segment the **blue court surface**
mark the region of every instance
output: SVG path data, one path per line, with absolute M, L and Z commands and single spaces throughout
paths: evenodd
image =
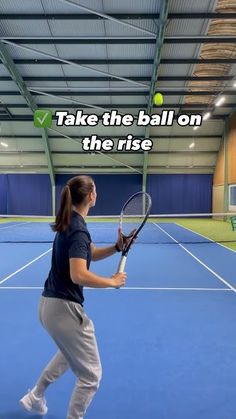
M 168 243 L 137 243 L 132 249 L 128 257 L 126 268 L 128 275 L 127 286 L 121 290 L 105 289 L 85 289 L 85 309 L 94 322 L 103 366 L 103 377 L 100 388 L 85 417 L 91 419 L 236 419 L 236 278 L 235 274 L 236 252 L 211 241 L 200 243 L 195 234 L 174 224 L 161 224 L 156 229 L 156 233 L 168 238 Z M 0 385 L 0 419 L 23 419 L 29 417 L 38 418 L 22 411 L 17 402 L 35 382 L 42 369 L 57 349 L 39 323 L 37 310 L 40 296 L 50 265 L 52 242 L 39 243 L 1 243 L 0 290 L 1 306 L 0 324 L 1 330 Z M 47 419 L 65 419 L 70 396 L 74 383 L 74 376 L 69 372 L 49 388 L 46 395 L 49 408 Z M 91 264 L 91 270 L 109 276 L 116 271 L 119 258 L 118 254 L 106 260 Z M 103 229 L 100 224 L 95 223 L 88 226 L 98 245 L 107 245 L 96 240 L 96 231 Z M 14 223 L 7 223 L 9 234 L 18 228 Z

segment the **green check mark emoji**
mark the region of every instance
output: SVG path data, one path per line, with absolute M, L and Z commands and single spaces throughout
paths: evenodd
M 34 113 L 34 126 L 37 127 L 42 128 L 51 127 L 52 123 L 52 113 L 50 110 L 46 110 L 40 109 L 41 110 L 36 110 Z

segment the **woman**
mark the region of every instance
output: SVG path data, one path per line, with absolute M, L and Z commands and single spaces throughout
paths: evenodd
M 121 250 L 123 244 L 121 235 L 119 230 L 117 243 L 112 246 L 97 248 L 91 242 L 91 238 L 86 225 L 85 220 L 90 208 L 96 204 L 96 189 L 93 179 L 88 176 L 78 176 L 69 180 L 62 192 L 60 207 L 56 220 L 52 227 L 56 234 L 53 245 L 51 268 L 44 287 L 39 309 L 41 323 L 58 346 L 59 350 L 43 371 L 34 388 L 20 400 L 20 404 L 27 410 L 43 415 L 47 413 L 47 407 L 44 395 L 46 388 L 63 374 L 70 367 L 77 378 L 76 384 L 69 405 L 67 419 L 83 419 L 87 409 L 98 388 L 101 377 L 101 365 L 92 321 L 87 316 L 83 308 L 83 286 L 99 288 L 113 287 L 117 288 L 125 285 L 126 273 L 116 273 L 109 278 L 100 276 L 89 271 L 90 261 L 103 259 Z

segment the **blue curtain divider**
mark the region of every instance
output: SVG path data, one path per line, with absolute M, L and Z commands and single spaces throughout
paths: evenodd
M 148 175 L 148 190 L 152 197 L 153 204 L 152 207 L 152 213 L 157 214 L 175 214 L 208 213 L 212 211 L 212 193 L 213 175 L 209 174 L 157 174 L 157 175 Z
M 3 174 L 0 174 L 0 213 L 3 214 L 7 214 L 7 175 Z
M 97 174 L 92 176 L 95 182 L 97 191 L 97 199 L 96 206 L 90 209 L 89 215 L 118 215 L 124 202 L 128 199 L 130 195 L 141 190 L 142 188 L 142 175 L 136 174 L 132 175 L 126 174 Z M 64 175 L 60 174 L 56 176 L 56 182 L 57 210 L 59 206 L 61 190 L 68 180 L 74 176 L 72 175 Z
M 17 215 L 51 215 L 52 211 L 52 200 L 51 187 L 49 175 L 43 174 L 8 174 L 0 176 L 0 185 L 1 205 L 0 210 L 2 214 Z
M 153 203 L 152 208 L 152 214 L 195 213 L 206 213 L 212 211 L 212 182 L 213 178 L 211 174 L 154 174 L 148 176 L 147 191 L 151 194 Z M 3 214 L 36 215 L 51 215 L 52 211 L 50 176 L 45 174 L 2 174 L 0 177 L 0 211 Z M 122 205 L 130 195 L 142 189 L 142 174 L 97 174 L 92 176 L 96 184 L 98 196 L 96 206 L 90 210 L 90 215 L 119 215 Z M 56 176 L 56 192 L 57 210 L 60 202 L 60 194 L 63 187 L 69 179 L 76 175 L 68 175 L 60 174 Z

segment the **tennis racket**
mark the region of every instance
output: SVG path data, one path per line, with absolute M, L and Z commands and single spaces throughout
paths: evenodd
M 150 213 L 152 201 L 150 195 L 145 192 L 137 192 L 130 197 L 125 203 L 121 211 L 120 218 L 120 227 L 123 240 L 122 256 L 121 257 L 118 268 L 118 273 L 123 272 L 125 267 L 127 256 L 132 244 L 137 237 L 141 230 L 144 226 L 147 220 Z

